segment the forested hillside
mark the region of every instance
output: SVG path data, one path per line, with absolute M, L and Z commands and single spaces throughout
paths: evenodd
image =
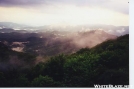
M 128 85 L 129 83 L 129 35 L 125 35 L 112 40 L 108 40 L 92 48 L 83 48 L 76 52 L 77 53 L 69 54 L 61 54 L 57 56 L 53 57 L 51 57 L 48 61 L 44 62 L 41 62 L 35 65 L 34 64 L 34 60 L 35 56 L 31 54 L 18 52 L 15 52 L 11 50 L 5 45 L 1 43 L 0 44 L 0 68 L 1 66 L 0 73 L 0 87 L 94 87 L 94 84 L 100 84 L 104 85 L 108 84 L 119 85 Z M 7 68 L 5 64 L 9 63 L 12 67 L 14 62 L 11 61 L 15 58 L 10 59 L 12 58 L 10 57 L 15 57 L 18 62 L 19 60 L 19 63 L 17 67 L 14 67 L 10 68 L 10 66 L 7 70 L 3 70 L 3 68 Z M 26 63 L 27 67 L 18 67 L 22 66 L 22 62 L 24 66 Z M 31 66 L 28 66 L 29 62 Z
M 82 48 L 87 47 L 91 48 L 92 47 L 109 39 L 115 39 L 118 37 L 115 35 L 113 35 L 101 30 L 93 30 L 84 32 L 79 32 L 61 31 L 49 31 L 37 33 L 26 33 L 14 32 L 0 33 L 0 42 L 5 44 L 11 48 L 13 50 L 19 52 L 24 52 L 36 55 L 46 56 L 52 56 L 57 55 L 62 53 L 66 54 L 70 54 L 75 52 L 81 49 Z M 8 30 L 12 30 L 10 29 L 4 29 L 5 31 Z M 21 30 L 16 30 L 19 31 Z

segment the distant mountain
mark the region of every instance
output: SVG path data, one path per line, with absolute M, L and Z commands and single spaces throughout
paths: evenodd
M 69 32 L 71 33 L 64 31 L 54 31 L 38 33 L 27 33 L 29 32 L 24 33 L 23 31 L 19 30 L 14 30 L 10 29 L 8 30 L 13 31 L 15 32 L 8 33 L 0 33 L 0 41 L 6 41 L 10 44 L 8 45 L 12 45 L 13 42 L 29 42 L 26 44 L 24 44 L 24 51 L 26 52 L 44 55 L 50 55 L 48 56 L 54 55 L 61 54 L 59 53 L 64 53 L 68 54 L 75 52 L 80 49 L 83 48 L 87 47 L 90 48 L 96 46 L 96 45 L 101 43 L 109 39 L 114 39 L 118 36 L 110 34 L 102 30 L 95 30 L 83 32 Z M 22 32 L 16 32 L 17 31 L 21 31 Z
M 16 28 L 29 27 L 28 25 L 24 25 L 15 23 L 9 22 L 0 22 L 0 27 L 5 28 Z
M 33 27 L 31 26 L 19 24 L 14 23 L 10 22 L 0 22 L 0 29 L 6 28 L 10 28 L 16 30 L 24 30 L 21 32 L 25 32 L 23 31 L 25 30 L 35 33 L 48 32 L 52 31 L 50 32 L 55 31 L 61 31 L 76 32 L 84 32 L 94 30 L 102 30 L 108 33 L 118 36 L 122 35 L 129 34 L 129 26 L 117 26 L 109 25 L 101 24 L 97 24 L 81 25 L 76 26 L 66 25 L 55 25 L 57 26 L 53 25 L 47 25 L 35 27 L 33 25 Z
M 0 33 L 7 33 L 14 32 L 14 29 L 8 28 L 2 28 L 4 29 L 0 29 Z
M 24 48 L 26 52 L 30 52 L 43 55 L 50 55 L 48 56 L 56 55 L 62 53 L 69 54 L 75 52 L 80 49 L 83 48 L 87 47 L 90 48 L 96 46 L 96 45 L 101 43 L 107 40 L 112 39 L 116 39 L 117 37 L 116 35 L 112 35 L 108 33 L 104 32 L 106 31 L 97 30 L 93 30 L 93 31 L 84 32 L 80 32 L 68 33 L 67 34 L 56 31 L 53 33 L 49 32 L 51 33 L 41 33 L 39 37 L 33 37 L 33 36 L 28 38 L 29 43 L 24 47 L 26 48 Z M 39 34 L 38 32 L 37 34 Z
M 129 34 L 129 26 L 115 26 L 111 25 L 97 24 L 92 24 L 94 25 L 88 24 L 90 25 L 85 25 L 71 26 L 70 25 L 64 26 L 55 26 L 51 25 L 45 26 L 37 27 L 38 31 L 37 29 L 36 32 L 40 32 L 53 31 L 62 31 L 77 32 L 85 32 L 93 30 L 102 30 L 108 33 L 119 36 L 122 35 Z
M 9 33 L 13 32 L 24 33 L 28 33 L 30 31 L 24 30 L 15 30 L 11 28 L 2 28 L 1 30 L 0 28 L 0 33 Z

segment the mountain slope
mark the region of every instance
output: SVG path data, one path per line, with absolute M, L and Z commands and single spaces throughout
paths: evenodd
M 118 39 L 108 40 L 92 48 L 84 48 L 80 50 L 75 53 L 67 55 L 63 55 L 63 54 L 53 57 L 47 61 L 43 62 L 41 62 L 31 68 L 30 66 L 29 69 L 25 68 L 21 69 L 17 64 L 17 68 L 13 69 L 15 68 L 6 71 L 0 70 L 0 86 L 9 87 L 94 87 L 94 84 L 105 85 L 110 85 L 108 84 L 115 85 L 129 85 L 129 35 L 125 35 L 123 36 L 116 38 Z M 34 57 L 32 56 L 27 56 L 27 54 L 23 53 L 24 54 L 19 54 L 19 56 L 17 60 L 16 59 L 16 57 L 12 57 L 11 61 L 10 62 L 14 65 L 16 65 L 16 61 L 21 60 L 23 60 L 27 61 L 27 65 L 31 62 L 29 61 L 34 61 Z M 4 44 L 0 44 L 0 48 L 4 47 L 2 48 L 5 50 L 9 50 Z M 11 55 L 11 51 L 7 54 Z M 24 62 L 20 61 L 20 65 Z M 4 67 L 3 66 L 3 64 L 0 64 L 0 66 Z M 6 51 L 0 51 L 1 53 Z M 2 61 L 1 63 L 4 61 L 0 60 Z M 22 65 L 25 66 L 25 65 L 26 64 Z
M 94 84 L 106 85 L 110 84 L 115 85 L 128 85 L 129 83 L 129 35 L 125 35 L 125 36 L 118 37 L 117 39 L 113 40 L 109 40 L 102 43 L 98 45 L 93 48 L 89 49 L 90 48 L 84 48 L 80 50 L 76 53 L 69 55 L 61 55 L 51 58 L 51 60 L 46 63 L 41 63 L 36 66 L 35 67 L 30 73 L 28 76 L 32 79 L 33 78 L 39 79 L 38 75 L 47 76 L 48 76 L 58 83 L 60 85 L 55 85 L 51 83 L 52 84 L 51 86 L 70 87 L 94 87 Z M 37 82 L 32 84 L 40 84 L 41 81 L 37 81 L 39 82 Z M 39 86 L 41 85 L 36 85 Z

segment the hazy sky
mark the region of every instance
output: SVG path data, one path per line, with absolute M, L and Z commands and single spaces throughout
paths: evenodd
M 12 22 L 25 24 L 38 26 L 45 25 L 52 25 L 67 24 L 71 25 L 90 24 L 99 24 L 118 25 L 116 26 L 123 25 L 128 26 L 129 24 L 129 0 L 0 0 L 0 22 Z

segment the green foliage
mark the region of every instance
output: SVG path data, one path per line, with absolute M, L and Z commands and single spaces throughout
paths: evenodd
M 48 63 L 46 65 L 46 69 L 45 70 L 47 75 L 51 76 L 54 80 L 59 80 L 59 81 L 63 80 L 64 75 L 64 71 L 63 67 L 66 60 L 64 56 L 65 55 L 60 55 L 56 57 L 52 57 Z
M 128 85 L 129 83 L 129 35 L 125 35 L 125 36 L 118 37 L 117 39 L 113 40 L 109 40 L 102 43 L 90 49 L 88 48 L 84 48 L 73 54 L 67 55 L 63 55 L 63 54 L 53 57 L 48 61 L 44 63 L 40 63 L 35 66 L 24 72 L 22 70 L 18 71 L 4 72 L 0 72 L 0 86 L 5 86 L 32 87 L 94 87 L 94 84 L 100 84 L 107 85 L 105 84 L 122 85 Z M 18 54 L 21 59 L 22 56 L 27 63 L 29 63 L 30 61 L 34 61 L 35 56 L 26 54 Z
M 81 49 L 75 53 L 82 54 L 80 53 L 90 52 L 90 49 L 88 48 L 83 48 Z
M 15 87 L 29 87 L 30 86 L 30 82 L 28 80 L 24 75 L 20 75 L 15 81 Z
M 53 87 L 55 84 L 52 78 L 47 76 L 41 76 L 40 74 L 40 76 L 36 78 L 32 81 L 31 86 L 36 87 Z

